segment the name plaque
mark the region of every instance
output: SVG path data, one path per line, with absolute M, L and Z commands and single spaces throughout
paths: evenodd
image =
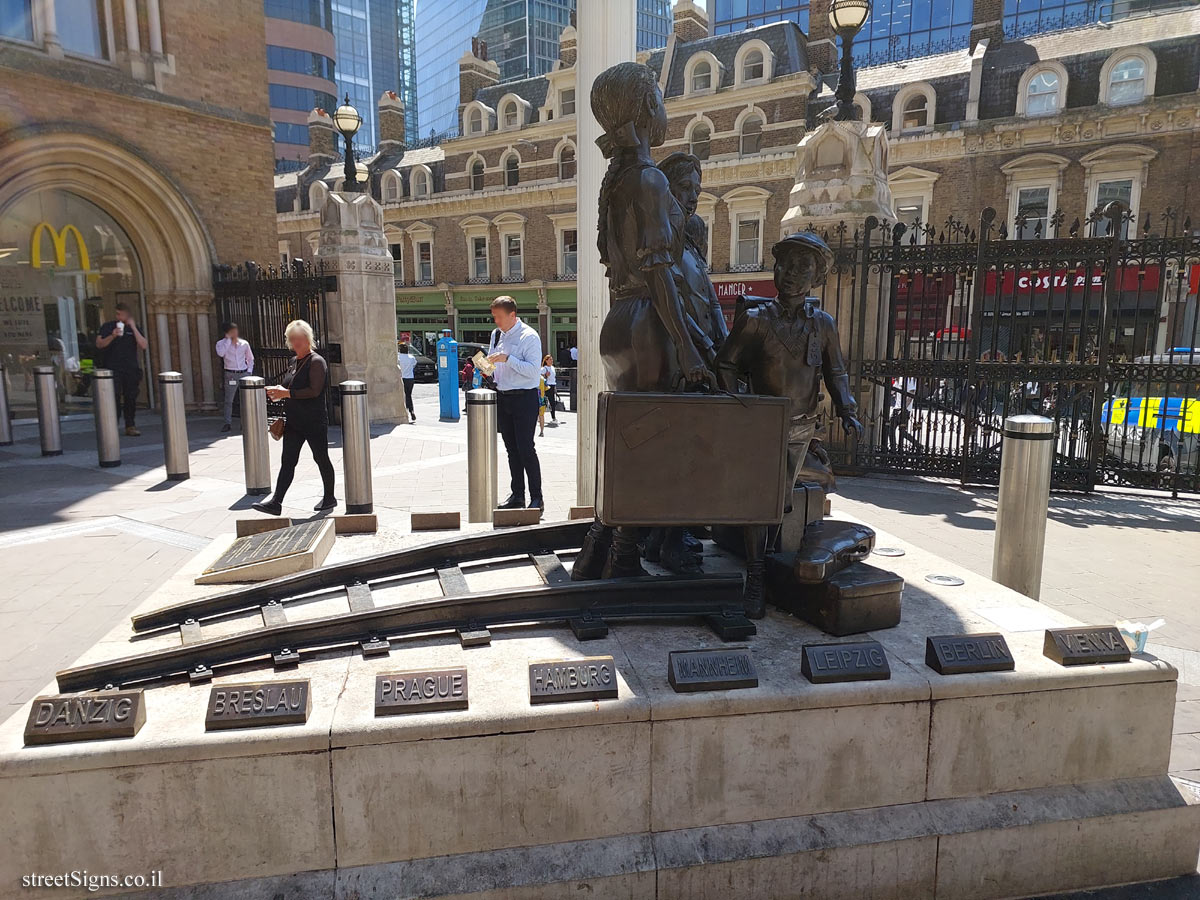
M 444 710 L 464 709 L 468 707 L 468 684 L 466 667 L 402 672 L 377 675 L 375 687 L 375 716 Z
M 311 710 L 310 681 L 306 680 L 217 685 L 211 689 L 205 722 L 206 731 L 234 728 L 244 728 L 305 723 Z
M 568 660 L 554 660 L 531 662 L 529 667 L 530 704 L 618 698 L 618 691 L 615 662 L 612 656 L 599 656 Z
M 108 691 L 84 694 L 39 696 L 33 702 L 24 732 L 25 746 L 115 738 L 134 737 L 145 722 L 145 707 L 142 689 L 123 691 Z
M 1068 628 L 1050 629 L 1045 630 L 1043 655 L 1065 666 L 1128 662 L 1132 656 L 1130 650 L 1116 626 L 1084 626 Z
M 668 657 L 668 680 L 675 692 L 690 692 L 710 690 L 726 690 L 758 687 L 759 681 L 749 650 L 742 648 L 732 649 L 671 651 Z
M 925 664 L 942 675 L 997 671 L 1010 671 L 1015 669 L 1015 661 L 1002 634 L 998 633 L 978 633 L 927 637 Z
M 802 647 L 802 673 L 814 684 L 871 680 L 890 680 L 890 668 L 883 648 L 876 640 L 844 643 L 807 644 Z

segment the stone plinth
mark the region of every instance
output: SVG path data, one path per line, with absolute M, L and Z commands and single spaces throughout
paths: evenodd
M 23 748 L 24 709 L 0 728 L 0 802 L 10 847 L 0 864 L 0 897 L 18 896 L 22 873 L 73 868 L 106 871 L 165 870 L 168 900 L 209 896 L 190 886 L 220 883 L 220 897 L 356 897 L 741 897 L 1004 898 L 1171 876 L 1194 871 L 1200 839 L 1200 806 L 1188 787 L 1166 776 L 1176 684 L 1175 669 L 1145 653 L 1124 664 L 1065 668 L 1042 656 L 1042 628 L 1073 624 L 1071 619 L 887 534 L 879 539 L 908 553 L 887 561 L 907 582 L 902 625 L 870 634 L 888 653 L 891 680 L 814 686 L 800 674 L 800 646 L 829 637 L 773 610 L 746 643 L 761 681 L 759 688 L 676 694 L 666 680 L 668 651 L 725 646 L 701 625 L 614 625 L 605 639 L 581 643 L 565 628 L 494 629 L 490 646 L 463 648 L 453 634 L 394 643 L 386 658 L 327 652 L 277 674 L 265 667 L 218 675 L 217 682 L 311 679 L 312 711 L 306 724 L 217 733 L 203 731 L 209 685 L 171 684 L 146 690 L 147 722 L 135 739 Z M 462 666 L 469 674 L 469 709 L 375 717 L 374 686 L 377 674 Z M 603 654 L 615 658 L 619 695 L 616 700 L 530 705 L 528 662 Z M 1016 671 L 940 676 L 924 664 L 926 635 L 1002 631 L 1016 661 Z M 223 541 L 191 562 L 142 608 L 147 609 L 206 593 L 189 582 L 225 546 Z M 535 582 L 532 567 L 466 572 L 471 588 Z M 122 625 L 84 657 L 90 660 L 131 653 L 128 628 Z M 288 619 L 328 614 L 346 602 L 336 597 L 288 608 Z M 373 592 L 379 605 L 416 599 L 418 587 L 407 582 Z M 257 613 L 205 626 L 206 638 L 258 625 Z M 395 545 L 395 535 L 354 536 L 353 556 Z M 923 581 L 929 573 L 958 574 L 966 584 L 942 588 Z M 177 634 L 140 639 L 137 650 L 174 645 Z M 705 565 L 716 572 L 729 565 L 710 552 Z M 346 558 L 348 545 L 336 544 L 330 560 Z
M 819 231 L 845 222 L 849 229 L 859 228 L 868 216 L 875 216 L 879 221 L 895 222 L 891 190 L 888 184 L 888 137 L 886 128 L 882 124 L 853 121 L 828 121 L 806 134 L 797 145 L 797 176 L 789 197 L 789 208 L 782 221 L 784 234 L 811 227 Z

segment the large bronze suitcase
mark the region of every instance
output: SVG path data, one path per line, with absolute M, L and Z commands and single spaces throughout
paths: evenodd
M 597 470 L 597 516 L 604 524 L 616 526 L 727 525 L 776 524 L 782 520 L 788 427 L 787 404 L 783 398 L 742 395 L 678 394 L 607 392 L 599 396 Z

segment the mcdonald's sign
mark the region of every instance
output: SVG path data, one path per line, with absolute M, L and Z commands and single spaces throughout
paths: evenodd
M 79 229 L 72 224 L 67 224 L 59 231 L 47 222 L 43 220 L 34 227 L 31 237 L 31 264 L 33 268 L 41 268 L 43 263 L 42 250 L 42 236 L 44 231 L 48 233 L 51 239 L 54 253 L 54 266 L 66 267 L 67 238 L 72 235 L 75 239 L 81 270 L 90 272 L 90 261 L 85 241 Z

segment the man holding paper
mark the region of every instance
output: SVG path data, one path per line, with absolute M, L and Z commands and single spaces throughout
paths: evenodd
M 491 334 L 487 361 L 495 366 L 494 378 L 497 391 L 497 414 L 498 426 L 508 457 L 511 479 L 511 494 L 499 507 L 503 509 L 523 508 L 526 504 L 526 479 L 528 483 L 529 508 L 544 509 L 540 466 L 535 447 L 535 428 L 538 420 L 540 367 L 542 349 L 539 334 L 519 318 L 515 300 L 508 296 L 499 296 L 491 304 L 491 314 L 497 327 Z

